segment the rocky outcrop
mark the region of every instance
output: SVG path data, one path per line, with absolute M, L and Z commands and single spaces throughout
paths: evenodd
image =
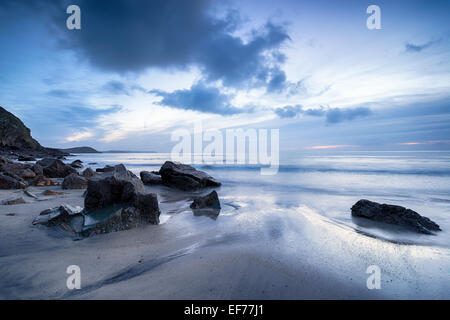
M 115 166 L 110 170 L 100 175 L 92 177 L 88 182 L 88 186 L 85 201 L 85 210 L 93 210 L 106 207 L 114 204 L 125 203 L 134 203 L 137 193 L 145 193 L 145 189 L 142 181 L 131 172 L 126 169 L 124 165 L 120 164 Z
M 45 158 L 41 160 L 36 163 L 41 166 L 43 170 L 44 175 L 50 178 L 63 178 L 73 173 L 77 173 L 76 169 L 62 162 L 61 160 L 52 158 Z
M 31 134 L 30 129 L 25 126 L 22 121 L 11 113 L 6 110 L 2 107 L 0 107 L 0 147 L 7 148 L 22 150 L 42 150 L 44 149 L 36 140 L 32 138 Z
M 359 201 L 354 205 L 352 206 L 351 211 L 353 216 L 360 217 L 376 221 L 394 225 L 398 225 L 419 233 L 428 234 L 433 234 L 433 231 L 439 231 L 441 230 L 439 226 L 428 218 L 422 216 L 413 210 L 405 208 L 401 206 L 385 204 L 381 204 L 364 199 Z
M 161 168 L 159 172 L 161 176 L 163 184 L 169 187 L 175 188 L 186 191 L 191 190 L 195 190 L 200 188 L 211 187 L 217 187 L 222 185 L 206 173 L 202 171 L 197 170 L 191 166 L 169 161 L 166 161 Z
M 81 176 L 77 173 L 72 173 L 64 178 L 62 185 L 62 189 L 86 189 L 87 187 L 88 180 L 82 176 Z
M 146 185 L 158 185 L 162 184 L 162 180 L 161 175 L 146 171 L 144 171 L 140 172 L 141 181 Z
M 160 213 L 157 196 L 156 194 L 152 193 L 142 194 L 144 193 L 137 193 L 135 199 L 134 203 L 134 207 L 139 211 L 141 219 L 147 223 L 155 224 L 159 224 L 159 219 Z
M 102 153 L 90 147 L 73 147 L 75 148 L 59 149 L 63 152 L 70 153 L 76 153 L 74 154 L 83 153 Z

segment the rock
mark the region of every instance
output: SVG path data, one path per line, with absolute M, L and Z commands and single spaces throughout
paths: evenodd
M 143 183 L 147 185 L 157 185 L 162 184 L 162 179 L 160 175 L 157 175 L 151 172 L 146 171 L 142 171 L 141 173 L 140 171 L 140 176 Z
M 23 182 L 19 180 L 6 175 L 0 173 L 0 189 L 23 189 L 27 187 L 26 183 Z
M 31 183 L 32 186 L 54 186 L 55 184 L 55 183 L 52 179 L 45 177 L 41 175 L 40 175 L 33 179 L 33 181 Z
M 429 234 L 433 234 L 432 231 L 441 231 L 439 225 L 427 218 L 420 215 L 416 212 L 410 209 L 407 209 L 401 206 L 385 204 L 381 204 L 364 199 L 358 201 L 356 204 L 352 206 L 351 211 L 353 216 L 366 218 L 375 221 L 402 226 L 419 233 Z
M 65 177 L 62 183 L 62 189 L 86 189 L 87 187 L 87 179 L 83 177 L 76 173 L 73 173 Z
M 36 195 L 29 191 L 30 190 L 25 189 L 24 192 L 26 195 L 30 197 L 35 199 L 39 199 Z
M 51 190 L 45 190 L 43 193 L 43 195 L 48 196 L 58 195 L 62 195 L 65 193 Z
M 103 173 L 102 175 L 95 176 L 88 180 L 88 186 L 84 204 L 86 210 L 93 210 L 120 203 L 133 203 L 137 193 L 145 193 L 145 189 L 142 181 L 131 172 L 127 170 L 123 164 L 112 167 L 113 169 Z
M 30 129 L 25 126 L 22 121 L 11 113 L 4 109 L 5 108 L 0 107 L 0 147 L 7 147 L 20 150 L 43 150 L 44 148 L 31 136 Z
M 18 161 L 35 161 L 37 160 L 33 157 L 29 156 L 19 156 L 18 159 Z
M 20 198 L 14 198 L 3 200 L 1 204 L 4 205 L 13 205 L 26 203 L 23 197 L 18 197 Z
M 215 190 L 205 196 L 201 197 L 196 197 L 190 206 L 190 208 L 195 209 L 203 209 L 208 208 L 217 209 L 221 209 L 220 203 L 217 192 Z
M 30 169 L 26 169 L 21 172 L 20 176 L 25 179 L 32 179 L 36 177 L 36 173 Z
M 160 212 L 157 197 L 157 195 L 153 193 L 144 194 L 140 193 L 137 193 L 135 198 L 134 207 L 139 211 L 141 219 L 148 223 L 155 224 L 159 224 L 159 220 Z
M 65 177 L 62 183 L 62 189 L 86 189 L 87 187 L 87 179 L 77 173 L 73 173 Z
M 35 175 L 42 176 L 44 175 L 42 166 L 41 166 L 38 164 L 34 164 L 31 168 L 32 171 L 36 173 L 37 174 Z
M 43 172 L 45 176 L 52 178 L 63 178 L 73 173 L 77 173 L 76 169 L 62 162 L 61 160 L 52 158 L 45 158 L 37 162 L 37 164 L 43 167 Z
M 215 180 L 210 176 L 204 172 L 197 170 L 191 166 L 169 161 L 166 161 L 159 171 L 160 172 L 163 184 L 169 187 L 177 188 L 185 191 L 208 187 L 217 187 L 221 185 L 220 183 Z
M 98 168 L 97 167 L 96 172 L 110 172 L 115 170 L 115 167 L 114 166 L 110 166 L 108 165 L 103 168 Z
M 90 168 L 86 168 L 82 173 L 82 176 L 87 179 L 91 179 L 90 178 L 96 175 L 96 172 Z
M 83 168 L 83 165 L 81 160 L 76 160 L 72 162 L 71 165 L 74 168 Z
M 65 228 L 69 227 L 72 223 L 73 218 L 82 215 L 83 209 L 78 206 L 72 206 L 65 204 L 61 205 L 61 206 L 48 209 L 42 211 L 38 217 L 33 221 L 33 225 L 38 224 L 44 224 L 50 226 L 60 225 L 64 223 Z M 82 230 L 72 230 L 71 231 L 79 232 Z

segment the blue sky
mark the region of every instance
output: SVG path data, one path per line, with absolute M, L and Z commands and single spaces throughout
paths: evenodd
M 171 151 L 170 135 L 176 128 L 193 128 L 193 121 L 202 119 L 204 128 L 280 128 L 280 151 L 321 150 L 415 150 L 420 149 L 449 150 L 450 143 L 450 1 L 270 1 L 266 0 L 226 1 L 203 0 L 127 1 L 50 1 L 1 0 L 0 5 L 0 105 L 19 116 L 43 145 L 54 147 L 91 146 L 101 150 L 120 149 Z M 66 25 L 66 8 L 71 3 L 81 7 L 81 30 L 67 30 Z M 381 30 L 368 30 L 366 8 L 373 3 L 381 8 Z

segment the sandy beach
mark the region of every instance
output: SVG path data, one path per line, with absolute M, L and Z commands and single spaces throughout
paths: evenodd
M 40 201 L 24 196 L 27 203 L 0 207 L 0 299 L 387 299 L 430 299 L 449 298 L 448 272 L 450 264 L 449 249 L 414 245 L 398 244 L 361 234 L 350 228 L 340 225 L 304 206 L 280 210 L 269 198 L 251 196 L 259 205 L 249 210 L 237 204 L 248 199 L 223 199 L 223 210 L 216 221 L 205 216 L 194 216 L 188 206 L 192 194 L 173 190 L 165 187 L 147 187 L 150 191 L 158 193 L 162 213 L 160 225 L 148 225 L 129 230 L 94 236 L 76 242 L 67 232 L 40 225 L 33 226 L 32 221 L 43 210 L 63 203 L 83 206 L 83 190 L 62 190 L 56 187 L 32 187 L 28 190 L 39 196 L 45 189 L 64 191 L 63 195 L 52 196 Z M 380 266 L 382 273 L 381 290 L 368 290 L 366 268 L 374 264 Z M 78 265 L 81 270 L 81 290 L 68 290 L 66 269 L 69 265 Z M 19 195 L 24 191 L 0 191 L 1 200 Z

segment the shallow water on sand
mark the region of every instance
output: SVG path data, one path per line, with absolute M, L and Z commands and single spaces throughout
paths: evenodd
M 181 192 L 161 186 L 147 186 L 148 190 L 157 193 L 161 211 L 161 224 L 143 226 L 130 230 L 94 236 L 78 241 L 43 226 L 32 226 L 31 222 L 41 210 L 64 201 L 82 206 L 82 190 L 52 200 L 21 205 L 14 208 L 0 208 L 0 298 L 133 299 L 336 299 L 422 298 L 433 299 L 450 299 L 450 283 L 448 275 L 450 269 L 449 212 L 450 194 L 449 153 L 424 153 L 306 155 L 285 159 L 277 175 L 261 176 L 259 168 L 250 166 L 194 165 L 224 183 L 217 191 L 223 208 L 218 216 L 195 216 L 189 206 L 193 197 L 211 191 Z M 350 207 L 361 198 L 406 206 L 437 222 L 443 231 L 434 236 L 417 234 L 351 218 Z M 136 174 L 143 170 L 157 170 L 169 158 L 168 154 L 107 154 L 77 155 L 69 160 L 79 159 L 93 168 L 122 163 Z M 74 264 L 80 266 L 83 278 L 81 290 L 66 290 L 66 267 Z M 367 289 L 367 267 L 377 265 L 381 271 L 381 290 Z M 15 217 L 6 216 L 6 211 L 15 209 Z

